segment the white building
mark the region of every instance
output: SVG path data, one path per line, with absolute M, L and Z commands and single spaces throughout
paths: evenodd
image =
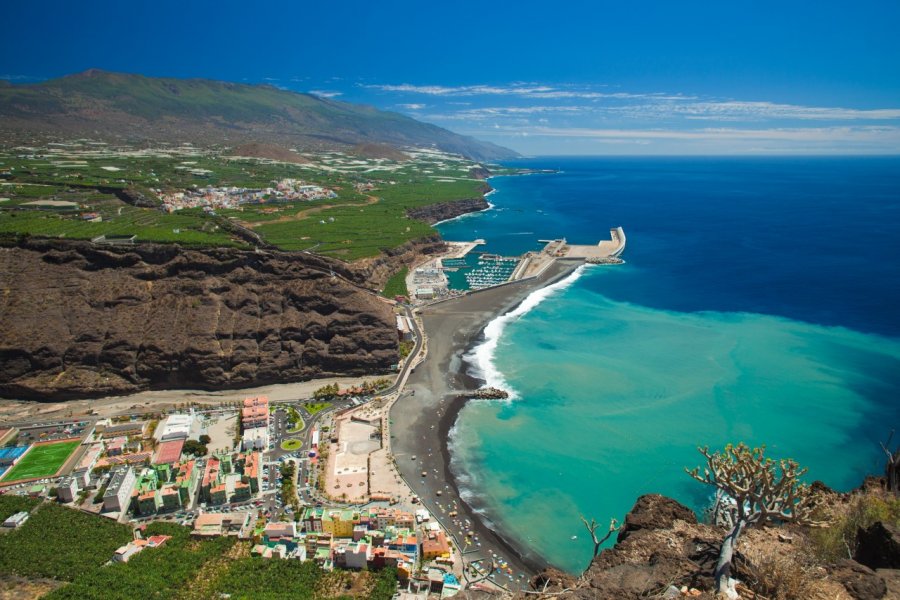
M 73 471 L 72 475 L 77 481 L 80 488 L 84 489 L 90 484 L 90 475 L 104 449 L 104 445 L 101 441 L 100 443 L 92 444 L 86 451 Z
M 160 437 L 160 441 L 165 441 L 179 439 L 188 439 L 194 419 L 193 414 L 174 414 L 167 417 Z
M 136 480 L 136 476 L 134 470 L 129 466 L 123 466 L 112 471 L 112 475 L 103 498 L 104 511 L 122 512 L 127 511 L 130 503 L 131 494 Z
M 5 528 L 17 528 L 23 524 L 27 521 L 29 517 L 29 513 L 25 511 L 21 511 L 12 515 L 3 522 L 2 526 Z
M 396 315 L 396 322 L 399 336 L 402 341 L 411 341 L 413 336 L 412 327 L 408 318 L 408 317 L 401 315 Z
M 66 477 L 60 481 L 57 487 L 57 496 L 60 501 L 67 503 L 74 502 L 80 490 L 78 479 L 75 477 Z
M 352 569 L 363 569 L 367 567 L 367 562 L 371 557 L 372 553 L 370 544 L 363 542 L 357 542 L 347 546 L 344 555 L 346 567 Z
M 244 451 L 253 450 L 267 450 L 269 443 L 268 427 L 258 427 L 245 430 L 242 439 L 242 448 Z

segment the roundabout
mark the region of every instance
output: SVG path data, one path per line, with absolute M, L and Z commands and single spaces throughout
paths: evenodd
M 295 439 L 290 439 L 282 442 L 280 446 L 282 450 L 289 451 L 293 451 L 302 448 L 302 441 Z

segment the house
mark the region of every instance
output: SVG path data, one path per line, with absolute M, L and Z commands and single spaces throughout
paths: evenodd
M 297 537 L 296 522 L 269 522 L 264 529 L 263 535 L 267 538 L 292 538 Z
M 403 529 L 414 529 L 417 519 L 412 513 L 392 508 L 376 508 L 371 514 L 374 519 L 375 524 L 375 528 L 382 530 L 392 526 Z
M 385 547 L 402 553 L 416 562 L 418 558 L 418 541 L 416 535 L 407 530 L 397 530 L 395 529 L 391 538 L 385 540 Z
M 335 537 L 341 537 L 352 538 L 354 526 L 360 522 L 360 513 L 350 510 L 331 510 L 323 512 L 322 519 L 322 530 L 327 533 L 331 534 Z
M 297 528 L 295 522 L 272 522 L 267 524 L 263 532 L 263 537 L 265 544 L 268 548 L 274 548 L 277 546 L 283 546 L 288 553 L 294 556 L 297 554 L 297 549 L 301 547 L 303 556 L 307 555 L 306 554 L 305 548 L 299 544 Z
M 172 537 L 165 535 L 156 535 L 146 539 L 136 539 L 128 544 L 117 549 L 114 554 L 112 561 L 127 563 L 131 557 L 147 548 L 158 548 L 163 546 Z
M 303 524 L 303 529 L 308 533 L 323 533 L 322 521 L 322 517 L 324 513 L 324 508 L 320 507 L 307 507 L 304 511 L 301 520 Z
M 422 558 L 425 560 L 430 560 L 442 557 L 446 557 L 450 555 L 451 549 L 448 541 L 443 531 L 429 532 L 422 544 Z
M 134 540 L 126 545 L 118 548 L 115 552 L 112 558 L 113 561 L 123 563 L 127 563 L 131 557 L 143 550 L 147 543 L 146 540 Z
M 370 544 L 364 541 L 354 542 L 346 546 L 343 550 L 343 564 L 345 568 L 352 569 L 356 569 L 360 570 L 366 568 L 371 557 L 372 553 L 372 548 Z

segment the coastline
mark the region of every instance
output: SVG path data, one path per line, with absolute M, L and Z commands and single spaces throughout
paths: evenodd
M 466 356 L 485 339 L 483 330 L 495 319 L 514 310 L 533 293 L 565 278 L 577 269 L 580 263 L 557 262 L 536 278 L 481 291 L 423 308 L 419 313 L 427 337 L 428 356 L 409 376 L 404 391 L 392 407 L 390 414 L 393 455 L 398 468 L 410 487 L 460 544 L 464 541 L 464 530 L 471 529 L 476 533 L 480 546 L 468 546 L 466 562 L 489 558 L 493 554 L 502 557 L 514 574 L 515 587 L 527 586 L 529 577 L 549 565 L 543 558 L 525 551 L 461 498 L 456 479 L 450 469 L 449 435 L 459 413 L 468 399 L 466 395 L 482 386 L 483 382 L 468 373 L 470 365 Z M 496 579 L 501 585 L 509 585 L 511 580 L 506 576 Z M 448 516 L 454 510 L 460 514 L 455 520 Z M 464 526 L 466 518 L 472 525 Z
M 441 220 L 431 224 L 432 227 L 436 227 L 443 224 L 479 214 L 489 211 L 495 207 L 495 205 L 486 199 L 498 191 L 495 188 L 491 187 L 491 189 L 483 194 L 482 197 L 488 205 L 486 208 L 469 212 L 465 212 L 456 216 Z

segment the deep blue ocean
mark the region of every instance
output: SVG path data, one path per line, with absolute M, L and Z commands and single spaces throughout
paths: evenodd
M 579 572 L 590 560 L 590 546 L 578 516 L 622 519 L 639 494 L 659 491 L 700 510 L 707 501 L 708 491 L 684 475 L 683 468 L 699 464 L 698 444 L 720 447 L 729 442 L 766 444 L 772 457 L 791 456 L 810 468 L 808 477 L 846 491 L 882 468 L 879 445 L 900 422 L 900 158 L 556 158 L 519 160 L 510 166 L 559 169 L 560 173 L 492 178 L 494 209 L 439 225 L 445 240 L 487 239 L 484 251 L 513 255 L 541 247 L 537 239 L 562 237 L 582 245 L 609 237 L 609 227 L 622 225 L 628 238 L 624 265 L 587 267 L 563 283 L 530 299 L 518 312 L 491 325 L 487 344 L 472 359 L 476 372 L 515 393 L 511 402 L 473 402 L 463 410 L 451 439 L 452 464 L 470 502 L 518 543 L 530 546 L 561 568 Z

